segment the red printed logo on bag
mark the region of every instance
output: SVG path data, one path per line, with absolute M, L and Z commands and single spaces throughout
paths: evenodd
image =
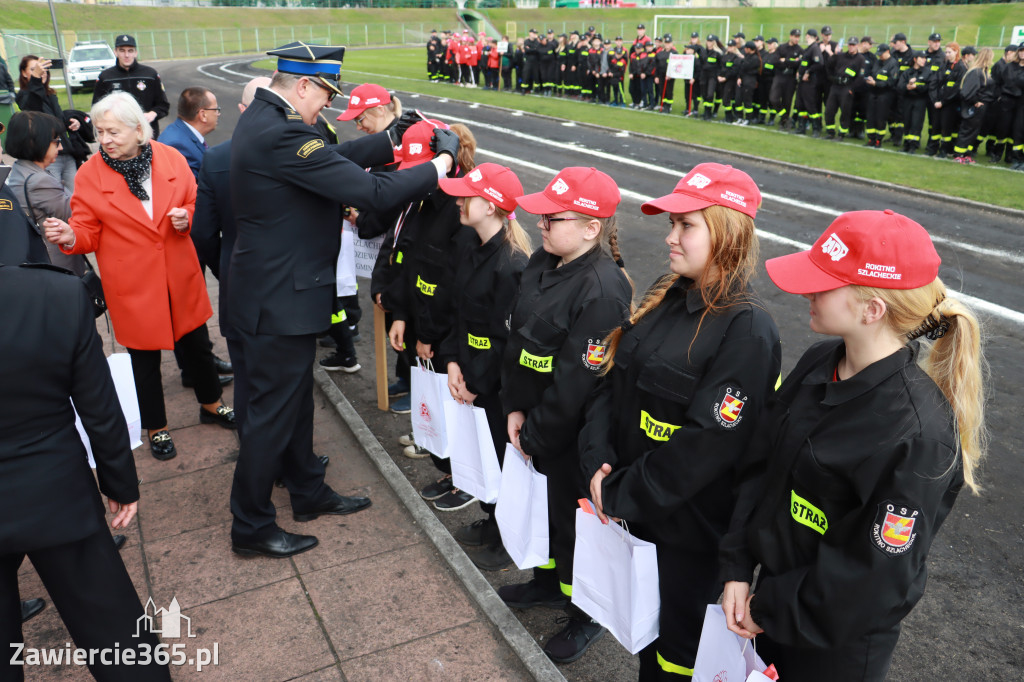
M 419 409 L 419 414 L 421 418 L 427 422 L 430 422 L 432 419 L 429 408 L 425 402 L 421 402 Z
M 919 514 L 919 510 L 896 504 L 888 501 L 879 505 L 877 514 L 871 530 L 871 538 L 874 545 L 885 554 L 891 556 L 897 556 L 906 552 L 910 549 L 916 538 L 914 530 Z
M 719 673 L 713 678 L 712 682 L 728 682 L 728 678 L 727 671 L 724 670 Z

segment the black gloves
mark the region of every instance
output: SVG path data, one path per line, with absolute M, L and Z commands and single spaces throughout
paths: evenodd
M 448 129 L 436 128 L 430 143 L 431 150 L 435 152 L 435 159 L 442 154 L 449 154 L 454 162 L 458 159 L 459 139 L 456 133 Z
M 406 111 L 401 117 L 394 120 L 387 130 L 393 146 L 398 148 L 402 144 L 401 140 L 408 128 L 424 119 L 415 111 Z

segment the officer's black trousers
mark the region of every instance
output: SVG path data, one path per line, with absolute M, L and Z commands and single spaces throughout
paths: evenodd
M 121 650 L 135 649 L 136 661 L 141 660 L 139 645 L 147 644 L 151 655 L 159 642 L 154 634 L 145 629 L 135 638 L 137 622 L 144 612 L 135 588 L 108 530 L 102 529 L 92 535 L 72 543 L 31 551 L 27 554 L 77 647 L 83 649 L 113 649 L 116 643 Z M 5 655 L 0 663 L 0 680 L 21 682 L 27 670 L 31 679 L 46 668 L 8 665 L 15 650 L 8 643 L 23 642 L 20 599 L 45 595 L 19 595 L 18 571 L 27 553 L 15 552 L 0 555 L 0 641 L 6 643 Z M 99 682 L 167 681 L 171 679 L 166 666 L 118 666 L 93 664 L 88 669 Z
M 538 59 L 525 59 L 524 64 L 522 80 L 522 85 L 523 89 L 531 89 L 539 84 L 540 80 L 540 71 Z
M 275 479 L 283 479 L 290 494 L 293 511 L 303 513 L 326 501 L 333 491 L 324 482 L 325 469 L 313 452 L 313 364 L 315 357 L 315 335 L 277 336 L 239 331 L 250 380 L 250 398 L 246 426 L 241 435 L 241 445 L 231 492 L 231 509 L 234 516 L 232 539 L 239 542 L 260 541 L 275 530 L 276 509 L 270 499 Z
M 541 81 L 542 86 L 546 89 L 553 89 L 556 85 L 556 81 L 558 65 L 556 60 L 552 59 L 548 61 L 541 61 L 540 65 Z
M 796 87 L 796 82 L 793 75 L 780 74 L 773 79 L 769 100 L 771 108 L 775 111 L 780 120 L 788 120 L 792 106 L 794 94 Z
M 814 121 L 819 120 L 821 115 L 820 102 L 819 94 L 817 84 L 812 81 L 799 81 L 797 88 L 797 107 L 799 111 L 806 112 L 808 118 Z
M 704 79 L 703 102 L 703 113 L 705 117 L 711 117 L 717 110 L 716 97 L 719 97 L 720 89 L 720 84 L 715 76 L 712 76 Z
M 642 97 L 641 82 L 639 76 L 630 76 L 629 85 L 629 91 L 633 106 L 639 106 L 642 102 Z
M 904 134 L 904 96 L 898 92 L 894 92 L 890 105 L 889 117 L 888 118 L 890 125 L 890 132 L 894 142 L 901 142 Z
M 905 97 L 903 110 L 904 120 L 903 138 L 905 148 L 918 149 L 920 142 L 928 101 L 928 97 Z
M 853 95 L 848 86 L 842 85 L 833 85 L 830 91 L 826 106 L 824 118 L 826 131 L 832 132 L 835 128 L 835 119 L 837 110 L 841 110 L 840 118 L 838 126 L 838 134 L 846 136 L 851 128 L 853 116 Z
M 721 97 L 725 114 L 725 120 L 731 122 L 734 118 L 738 118 L 742 116 L 742 112 L 737 112 L 737 108 L 742 109 L 742 104 L 738 108 L 736 100 L 737 90 L 736 80 L 728 77 L 723 86 Z
M 716 554 L 696 552 L 686 545 L 669 545 L 658 543 L 657 548 L 661 607 L 658 638 L 640 652 L 640 682 L 651 682 L 661 680 L 689 680 L 676 672 L 666 674 L 666 667 L 678 666 L 684 669 L 693 670 L 707 605 L 716 602 L 723 588 L 717 578 L 718 564 Z M 659 664 L 658 655 L 670 665 L 666 666 Z
M 940 109 L 935 109 L 934 104 L 926 97 L 926 104 L 928 123 L 928 133 L 927 150 L 933 155 L 938 152 L 941 147 L 942 142 L 941 121 L 942 118 Z
M 868 96 L 866 131 L 869 137 L 873 136 L 879 140 L 885 135 L 889 113 L 890 105 L 892 98 L 892 92 L 889 90 L 873 90 Z
M 1012 98 L 1002 95 L 997 101 L 987 106 L 993 107 L 995 117 L 992 129 L 992 134 L 1001 153 L 1005 148 L 1013 148 L 1013 131 L 1015 115 L 1019 98 Z
M 939 111 L 940 132 L 942 140 L 940 150 L 947 154 L 952 153 L 957 138 L 960 121 L 959 101 L 955 101 L 944 102 L 942 107 Z
M 501 68 L 502 86 L 503 90 L 512 90 L 513 85 L 512 72 L 511 67 L 507 68 Z
M 756 85 L 744 85 L 738 86 L 737 91 L 735 110 L 735 116 L 737 120 L 745 118 L 752 119 L 754 114 L 754 95 Z
M 662 84 L 661 102 L 671 107 L 674 103 L 674 91 L 675 79 L 664 78 Z
M 185 373 L 194 381 L 194 391 L 197 401 L 201 404 L 215 403 L 221 398 L 222 390 L 212 354 L 212 345 L 205 322 L 178 340 L 174 346 L 180 350 Z M 168 424 L 165 410 L 161 371 L 161 350 L 140 350 L 128 348 L 132 363 L 133 376 L 140 409 L 141 427 L 148 430 L 159 429 Z
M 962 118 L 954 151 L 957 155 L 975 157 L 977 152 L 978 137 L 981 130 L 986 105 L 975 109 L 975 113 L 968 118 Z M 967 105 L 962 106 L 962 114 L 967 109 Z

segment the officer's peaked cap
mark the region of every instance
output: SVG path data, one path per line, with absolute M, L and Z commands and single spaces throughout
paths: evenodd
M 319 79 L 323 85 L 340 94 L 340 73 L 346 47 L 306 44 L 298 40 L 266 53 L 277 58 L 277 70 L 283 73 Z

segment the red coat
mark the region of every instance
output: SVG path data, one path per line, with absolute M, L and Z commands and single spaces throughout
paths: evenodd
M 124 178 L 108 166 L 97 152 L 79 169 L 71 202 L 72 215 L 70 223 L 77 239 L 71 253 L 95 252 L 116 339 L 121 345 L 138 350 L 172 349 L 175 341 L 204 323 L 212 316 L 212 309 L 194 246 L 188 233 L 179 233 L 172 226 L 167 214 L 172 208 L 183 207 L 193 216 L 198 186 L 185 159 L 176 149 L 152 141 L 153 220 L 149 218 L 139 199 L 132 195 Z

